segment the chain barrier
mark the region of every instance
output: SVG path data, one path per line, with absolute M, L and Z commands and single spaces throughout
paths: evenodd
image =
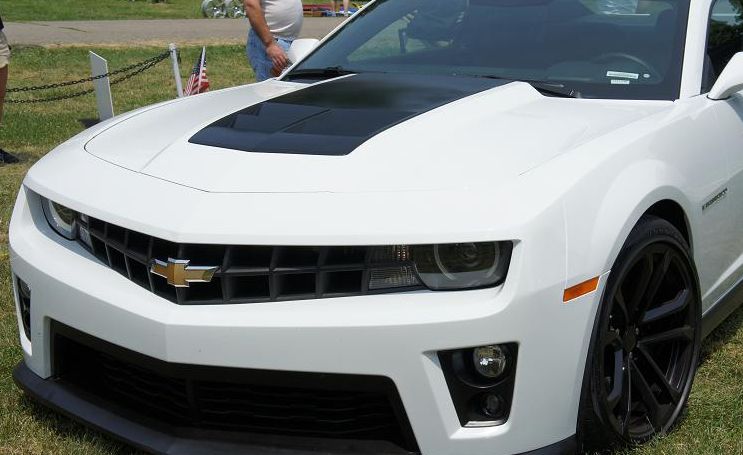
M 170 56 L 170 51 L 167 51 L 154 57 L 105 74 L 90 77 L 76 80 L 57 83 L 8 89 L 6 93 L 20 93 L 54 89 L 72 86 L 90 82 L 108 77 L 124 74 L 119 77 L 111 79 L 110 84 L 112 86 L 116 85 L 136 76 L 153 67 L 165 60 Z M 92 93 L 96 90 L 92 88 L 62 95 L 44 98 L 28 99 L 6 99 L 4 103 L 13 104 L 28 104 L 59 101 L 87 95 Z

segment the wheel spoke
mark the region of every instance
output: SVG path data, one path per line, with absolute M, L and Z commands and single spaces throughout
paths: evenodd
M 663 303 L 657 307 L 648 310 L 643 314 L 642 323 L 646 324 L 660 320 L 677 313 L 687 307 L 692 297 L 692 296 L 688 289 L 683 289 L 671 300 Z
M 672 256 L 670 250 L 666 250 L 659 264 L 657 264 L 651 259 L 652 266 L 651 268 L 652 272 L 646 287 L 643 292 L 637 306 L 637 314 L 642 314 L 654 301 L 658 291 L 667 273 L 670 266 Z
M 669 396 L 675 405 L 680 399 L 681 395 L 680 391 L 675 388 L 669 381 L 666 376 L 650 353 L 644 347 L 639 347 L 636 351 L 641 355 L 656 379 L 655 384 L 659 384 L 666 392 Z
M 691 342 L 694 338 L 694 330 L 691 326 L 685 325 L 685 326 L 668 330 L 663 332 L 642 337 L 639 342 L 639 345 L 650 345 L 672 341 L 684 341 Z
M 630 319 L 630 315 L 624 295 L 623 290 L 619 287 L 615 296 L 614 302 L 617 308 L 621 311 L 624 323 L 626 324 Z
M 621 349 L 617 349 L 614 353 L 614 358 L 613 385 L 612 389 L 607 396 L 607 400 L 610 410 L 614 410 L 619 403 L 624 393 L 624 381 L 625 373 L 624 369 L 625 365 L 624 357 L 624 353 Z
M 649 384 L 640 371 L 635 361 L 631 359 L 629 362 L 631 370 L 633 385 L 639 393 L 642 401 L 645 406 L 648 413 L 649 420 L 654 429 L 656 429 L 660 426 L 661 416 L 661 406 L 654 394 Z
M 632 310 L 637 311 L 650 285 L 653 275 L 653 264 L 652 255 L 648 253 L 643 259 L 642 263 L 643 270 L 638 282 L 635 285 L 635 289 L 630 304 Z
M 625 388 L 625 392 L 622 398 L 622 405 L 626 413 L 622 422 L 622 433 L 627 436 L 632 412 L 632 363 L 627 360 L 626 365 L 625 378 L 626 384 L 624 384 Z

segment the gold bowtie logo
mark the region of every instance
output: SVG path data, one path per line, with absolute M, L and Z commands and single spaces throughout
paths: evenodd
M 167 279 L 168 284 L 177 287 L 189 287 L 191 283 L 206 283 L 211 282 L 219 267 L 203 266 L 189 266 L 190 260 L 180 260 L 169 258 L 167 263 L 156 259 L 152 260 L 150 268 L 151 273 Z

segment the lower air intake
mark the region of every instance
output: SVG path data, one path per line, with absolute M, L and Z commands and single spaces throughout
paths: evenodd
M 418 451 L 408 420 L 393 382 L 385 377 L 238 369 L 168 363 L 130 351 L 91 337 L 55 322 L 54 327 L 54 367 L 57 380 L 94 396 L 114 409 L 142 420 L 182 431 L 212 431 L 228 437 L 232 435 L 279 435 L 289 443 L 292 437 L 354 441 L 359 444 L 375 442 L 380 454 L 410 454 Z

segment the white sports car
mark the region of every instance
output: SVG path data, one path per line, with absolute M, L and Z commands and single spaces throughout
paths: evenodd
M 239 453 L 260 454 L 557 454 L 645 441 L 672 428 L 688 399 L 702 339 L 743 301 L 743 89 L 743 9 L 737 0 L 376 0 L 321 42 L 297 40 L 290 54 L 296 63 L 278 79 L 150 106 L 97 125 L 55 149 L 31 169 L 21 189 L 10 226 L 11 261 L 24 359 L 14 372 L 17 384 L 38 401 L 149 452 L 173 454 Z

